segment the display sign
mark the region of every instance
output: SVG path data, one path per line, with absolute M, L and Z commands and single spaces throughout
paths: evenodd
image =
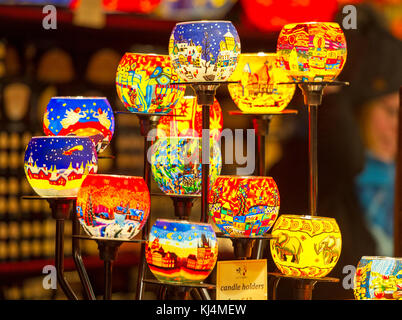
M 221 261 L 217 262 L 216 300 L 267 300 L 267 259 L 259 259 L 257 260 L 247 260 Z

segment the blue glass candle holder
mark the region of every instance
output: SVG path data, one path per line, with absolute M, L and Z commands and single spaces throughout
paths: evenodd
M 191 21 L 176 24 L 172 32 L 169 43 L 169 54 L 171 58 L 173 66 L 182 80 L 189 82 L 222 82 L 228 79 L 235 69 L 241 49 L 240 40 L 236 29 L 230 21 Z
M 359 262 L 356 270 L 354 282 L 354 295 L 357 300 L 398 300 L 402 299 L 402 258 L 385 257 L 377 256 L 363 256 Z
M 77 97 L 53 97 L 49 102 L 45 111 L 43 124 L 44 132 L 47 136 L 89 136 L 95 145 L 97 152 L 102 152 L 109 144 L 113 136 L 115 127 L 115 121 L 113 111 L 106 97 Z
M 42 197 L 75 197 L 83 181 L 88 174 L 97 172 L 98 166 L 98 162 L 97 153 L 90 137 L 58 136 L 56 137 L 33 137 L 28 144 L 25 152 L 24 161 L 24 168 L 26 176 L 31 186 L 38 195 Z

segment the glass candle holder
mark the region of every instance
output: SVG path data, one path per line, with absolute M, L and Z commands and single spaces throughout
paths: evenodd
M 157 219 L 150 232 L 148 240 L 146 244 L 146 260 L 151 271 L 159 281 L 169 283 L 199 283 L 206 279 L 213 269 L 217 260 L 218 246 L 216 236 L 210 224 L 189 222 L 180 220 Z
M 280 65 L 288 74 L 290 80 L 300 82 L 333 81 L 340 73 L 346 61 L 347 49 L 345 37 L 342 30 L 338 24 L 333 22 L 309 22 L 307 23 L 296 23 L 285 25 L 282 29 L 278 38 L 277 47 L 277 52 Z
M 55 137 L 33 137 L 28 144 L 25 152 L 24 161 L 24 169 L 28 182 L 37 194 L 42 197 L 75 197 L 83 181 L 88 174 L 97 172 L 98 166 L 98 160 L 96 151 L 90 137 L 59 136 Z
M 272 258 L 278 268 L 283 274 L 293 276 L 314 277 L 318 278 L 325 277 L 335 266 L 340 256 L 342 244 L 341 233 L 335 219 L 326 217 L 314 216 L 290 215 L 280 215 L 272 230 L 272 235 L 275 239 L 271 240 L 270 245 Z
M 65 136 L 69 135 L 82 136 L 89 136 L 94 143 L 97 152 L 102 152 L 109 144 L 113 136 L 115 127 L 115 121 L 113 111 L 108 101 L 105 97 L 54 97 L 50 99 L 45 112 L 43 125 L 44 133 L 48 136 Z
M 230 21 L 191 21 L 187 22 L 177 23 L 172 32 L 169 43 L 169 54 L 172 60 L 173 66 L 182 80 L 189 82 L 213 82 L 226 81 L 236 68 L 237 60 L 241 50 L 240 40 L 236 29 Z
M 152 147 L 151 168 L 153 176 L 159 187 L 164 193 L 174 195 L 183 195 L 200 194 L 202 187 L 202 138 L 188 137 L 167 137 L 165 138 L 159 138 Z M 218 144 L 211 139 L 210 144 L 210 172 L 210 187 L 216 178 L 220 173 L 222 165 L 221 152 Z
M 173 115 L 178 115 L 178 117 L 160 117 L 157 128 L 157 137 L 202 137 L 202 106 L 197 103 L 197 98 L 194 96 L 184 96 L 170 113 Z M 223 124 L 223 120 L 222 111 L 219 103 L 215 98 L 213 103 L 210 107 L 210 134 L 215 141 L 219 141 L 221 135 Z
M 135 237 L 143 227 L 148 218 L 150 210 L 150 194 L 147 185 L 142 177 L 98 174 L 94 175 L 91 174 L 86 177 L 77 195 L 77 216 L 85 232 L 90 236 L 104 238 L 129 240 Z
M 402 299 L 402 258 L 375 256 L 363 256 L 360 260 L 357 267 L 354 280 L 354 294 L 356 300 L 398 300 Z
M 209 213 L 217 227 L 224 233 L 233 237 L 240 236 L 252 237 L 257 236 L 261 236 L 268 232 L 271 227 L 274 223 L 278 215 L 280 203 L 279 191 L 275 182 L 272 177 L 242 176 L 218 176 L 209 193 Z
M 178 76 L 171 63 L 170 57 L 166 55 L 131 53 L 126 53 L 122 58 L 117 69 L 116 80 L 116 87 L 118 96 L 128 111 L 139 113 L 161 113 L 166 114 L 170 112 L 178 102 L 184 94 L 185 88 L 183 85 L 171 84 L 180 82 Z
M 234 81 L 239 81 L 239 83 L 232 83 L 228 84 L 228 89 L 231 96 L 236 105 L 244 112 L 253 113 L 264 113 L 279 112 L 286 108 L 293 97 L 295 90 L 295 85 L 290 84 L 282 85 L 278 85 L 278 83 L 285 83 L 289 81 L 287 74 L 283 69 L 278 66 L 277 55 L 274 53 L 261 53 L 240 54 L 238 64 L 236 69 L 229 80 Z

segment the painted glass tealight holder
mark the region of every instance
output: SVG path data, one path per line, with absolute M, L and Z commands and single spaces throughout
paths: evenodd
M 363 256 L 360 260 L 357 267 L 354 280 L 354 295 L 357 300 L 402 300 L 402 258 L 387 257 L 379 256 Z
M 157 219 L 150 232 L 148 240 L 146 244 L 146 260 L 151 271 L 160 282 L 181 284 L 179 283 L 200 283 L 206 279 L 213 269 L 217 261 L 218 247 L 216 235 L 211 225 L 203 223 L 196 223 L 187 221 L 179 220 Z
M 95 145 L 97 152 L 102 152 L 109 144 L 113 136 L 115 127 L 115 121 L 113 111 L 106 97 L 84 97 L 78 96 L 76 97 L 54 97 L 50 99 L 45 112 L 43 126 L 45 134 L 49 136 L 66 136 L 70 135 L 77 136 L 89 136 Z
M 178 117 L 173 116 L 161 117 L 158 122 L 157 129 L 157 137 L 202 137 L 202 106 L 197 103 L 197 98 L 194 96 L 184 96 L 170 113 L 172 115 L 177 115 Z M 213 103 L 210 107 L 210 134 L 215 141 L 219 141 L 221 135 L 223 124 L 223 120 L 222 111 L 219 103 L 215 98 Z
M 96 175 L 88 175 L 82 184 L 77 196 L 77 216 L 85 232 L 91 237 L 130 240 L 138 234 L 146 222 L 148 218 L 150 210 L 150 194 L 147 185 L 142 177 L 98 174 Z
M 249 237 L 262 236 L 268 232 L 274 223 L 278 215 L 280 204 L 280 200 L 279 191 L 273 177 L 243 176 L 218 176 L 209 193 L 209 213 L 217 227 L 224 233 L 234 237 Z
M 33 137 L 28 144 L 25 152 L 24 161 L 24 169 L 28 182 L 37 194 L 42 197 L 75 197 L 82 183 L 87 175 L 92 173 L 96 173 L 98 169 L 98 160 L 96 151 L 92 141 L 89 137 L 60 136 L 52 137 L 47 135 L 42 137 Z
M 280 66 L 287 72 L 290 80 L 298 82 L 308 82 L 333 81 L 340 73 L 346 61 L 347 49 L 345 37 L 341 28 L 336 22 L 309 22 L 307 23 L 296 23 L 285 25 L 282 29 L 278 38 L 277 47 L 277 52 Z
M 187 82 L 222 82 L 227 80 L 236 68 L 238 57 L 241 51 L 240 40 L 236 29 L 230 21 L 206 21 L 193 21 L 177 23 L 172 32 L 169 43 L 169 54 L 172 60 L 172 64 L 181 79 Z
M 300 277 L 310 277 L 321 278 L 326 276 L 335 266 L 340 256 L 342 244 L 341 233 L 338 225 L 335 219 L 326 217 L 299 215 L 280 215 L 273 228 L 271 233 L 274 238 L 270 243 L 271 253 L 273 260 L 280 271 L 285 275 Z
M 184 94 L 185 86 L 174 84 L 179 82 L 178 75 L 173 67 L 169 55 L 164 55 L 133 53 L 125 53 L 118 66 L 116 76 L 116 87 L 118 96 L 128 111 L 138 113 L 159 113 L 166 114 L 170 112 L 178 102 Z
M 256 54 L 250 53 L 240 54 L 237 68 L 230 78 L 231 81 L 237 81 L 240 83 L 232 83 L 228 84 L 228 90 L 233 100 L 240 110 L 249 113 L 275 113 L 280 112 L 285 109 L 293 97 L 295 90 L 295 85 L 291 84 L 277 84 L 280 83 L 285 83 L 289 81 L 287 74 L 278 64 L 276 53 L 265 53 L 261 52 Z
M 171 195 L 197 195 L 201 193 L 202 185 L 202 138 L 192 137 L 168 137 L 164 138 L 159 138 L 152 147 L 151 164 L 151 168 L 153 176 L 159 187 L 165 193 Z M 210 164 L 209 169 L 210 187 L 220 173 L 222 165 L 221 152 L 218 143 L 210 139 Z

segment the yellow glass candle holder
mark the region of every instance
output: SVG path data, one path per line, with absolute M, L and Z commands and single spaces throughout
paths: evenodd
M 340 229 L 335 219 L 326 217 L 294 215 L 280 215 L 273 228 L 272 233 L 274 239 L 270 241 L 271 254 L 276 265 L 281 272 L 285 275 L 305 277 L 314 277 L 318 278 L 325 277 L 335 266 L 340 256 L 342 243 Z
M 278 64 L 276 53 L 260 53 L 252 53 L 240 54 L 237 66 L 235 72 L 231 75 L 230 81 L 240 81 L 240 83 L 232 83 L 228 85 L 229 92 L 233 100 L 242 112 L 257 113 L 263 113 L 280 112 L 290 103 L 295 91 L 295 85 L 291 84 L 281 85 L 277 84 L 289 82 L 287 74 Z

